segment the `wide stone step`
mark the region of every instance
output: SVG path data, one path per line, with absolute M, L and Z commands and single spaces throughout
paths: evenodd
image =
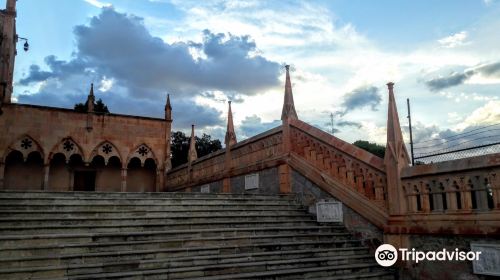
M 373 262 L 373 257 L 357 258 L 345 258 L 345 256 L 333 256 L 327 257 L 285 260 L 278 260 L 258 262 L 248 262 L 236 264 L 223 264 L 207 266 L 197 266 L 189 268 L 174 268 L 156 269 L 138 270 L 132 271 L 90 274 L 78 276 L 72 276 L 68 278 L 61 275 L 58 279 L 56 275 L 46 275 L 44 276 L 55 280 L 62 279 L 156 279 L 179 279 L 202 280 L 237 279 L 310 279 L 314 277 L 323 276 L 327 274 L 334 275 L 350 275 L 381 271 L 379 265 Z M 29 277 L 29 273 L 25 276 Z
M 393 280 L 398 278 L 395 278 L 395 273 L 391 271 L 381 270 L 380 271 L 376 270 L 375 271 L 369 272 L 360 273 L 356 273 L 345 275 L 334 275 L 323 277 L 309 277 L 308 280 L 350 280 L 354 279 L 373 280 Z M 290 277 L 295 277 L 296 276 L 292 276 L 286 278 L 290 279 L 294 279 Z M 279 278 L 282 279 L 286 279 L 284 278 Z M 320 273 L 315 273 L 318 274 Z M 297 279 L 299 278 L 294 278 Z
M 89 264 L 103 264 L 107 262 L 122 262 L 161 259 L 170 258 L 188 258 L 201 257 L 213 255 L 244 254 L 272 253 L 281 254 L 285 251 L 292 252 L 296 252 L 300 251 L 320 253 L 325 250 L 342 254 L 359 254 L 368 253 L 368 248 L 356 246 L 341 248 L 336 247 L 341 243 L 336 243 L 332 241 L 313 241 L 303 242 L 276 242 L 256 244 L 227 245 L 221 246 L 181 248 L 160 248 L 149 250 L 138 250 L 118 251 L 91 253 L 60 255 L 47 255 L 11 258 L 0 258 L 0 268 L 8 268 L 12 269 L 26 267 L 49 266 L 65 266 Z
M 185 278 L 185 280 L 217 280 L 246 279 L 273 280 L 295 280 L 299 279 L 316 280 L 350 280 L 354 279 L 363 280 L 395 280 L 394 273 L 389 271 L 379 269 L 372 266 L 361 266 L 346 265 L 342 266 L 332 266 L 313 268 L 307 268 L 284 270 L 277 270 L 266 272 L 250 273 L 246 273 L 226 275 L 221 275 L 209 277 L 205 277 Z M 120 279 L 165 279 L 161 277 L 149 276 L 142 278 L 137 278 L 137 276 L 128 277 L 124 278 L 120 277 Z
M 246 194 L 218 193 L 181 192 L 104 192 L 80 192 L 76 191 L 68 192 L 46 191 L 36 191 L 32 190 L 28 191 L 0 190 L 0 197 L 31 198 L 41 198 L 46 197 L 50 198 L 59 197 L 89 198 L 87 197 L 104 198 L 173 198 L 195 197 L 208 198 L 243 198 L 268 199 L 272 200 L 281 199 L 293 199 L 297 196 L 293 194 Z
M 129 205 L 141 205 L 172 206 L 187 205 L 191 206 L 204 205 L 238 205 L 242 206 L 249 205 L 268 205 L 272 206 L 281 205 L 292 205 L 299 206 L 298 202 L 294 200 L 282 199 L 263 199 L 241 198 L 212 198 L 194 197 L 172 198 L 119 198 L 109 199 L 111 198 L 83 197 L 79 198 L 67 197 L 51 198 L 53 197 L 37 198 L 6 198 L 0 196 L 0 204 L 4 207 L 10 206 L 27 205 L 33 206 L 37 205 L 78 205 L 93 206 L 116 205 L 122 206 Z
M 194 211 L 214 211 L 218 210 L 229 211 L 234 210 L 234 211 L 257 210 L 267 211 L 276 210 L 280 211 L 285 210 L 300 210 L 305 208 L 302 205 L 298 204 L 274 204 L 276 205 L 254 203 L 242 205 L 237 203 L 229 204 L 216 204 L 200 205 L 202 204 L 191 205 L 187 204 L 183 205 L 146 205 L 124 204 L 110 204 L 104 205 L 86 204 L 82 205 L 62 204 L 47 203 L 36 205 L 32 205 L 27 203 L 22 205 L 18 204 L 0 204 L 0 211 L 10 211 L 14 210 L 33 211 L 60 211 L 64 212 L 83 211 L 165 211 L 179 211 L 183 212 Z
M 152 210 L 136 211 L 110 210 L 104 211 L 89 210 L 87 211 L 70 211 L 48 210 L 0 210 L 0 220 L 13 220 L 29 218 L 30 219 L 63 219 L 68 218 L 72 219 L 85 218 L 97 218 L 101 219 L 112 218 L 146 218 L 150 217 L 154 218 L 159 217 L 171 218 L 184 217 L 219 217 L 231 214 L 235 216 L 275 216 L 273 217 L 287 216 L 304 215 L 305 209 L 293 209 L 283 210 L 263 209 L 259 210 L 255 209 L 233 209 L 222 208 L 218 209 L 200 209 L 180 210 L 150 211 Z
M 45 225 L 11 226 L 7 226 L 0 228 L 0 236 L 5 235 L 13 235 L 56 234 L 102 233 L 136 232 L 145 231 L 189 230 L 201 230 L 213 227 L 215 226 L 219 228 L 228 229 L 250 228 L 258 226 L 265 227 L 305 227 L 309 226 L 313 227 L 317 225 L 316 221 L 309 219 L 288 219 L 282 221 L 259 219 L 248 220 L 235 218 L 233 219 L 224 219 L 211 221 L 213 219 L 201 219 L 201 221 L 181 221 L 177 220 L 172 222 L 157 221 L 149 223 L 141 223 L 131 224 L 126 222 L 123 224 L 114 223 L 104 224 L 75 225 L 71 224 L 65 225 Z
M 186 249 L 204 247 L 237 246 L 248 246 L 272 243 L 278 245 L 284 243 L 292 245 L 298 242 L 306 242 L 306 244 L 317 243 L 322 245 L 324 241 L 325 246 L 346 247 L 358 246 L 362 242 L 345 234 L 323 232 L 295 233 L 288 232 L 279 234 L 261 234 L 257 235 L 244 233 L 234 236 L 195 237 L 188 239 L 178 238 L 131 241 L 114 241 L 102 242 L 82 241 L 78 243 L 64 243 L 59 240 L 52 241 L 52 244 L 42 244 L 33 240 L 26 240 L 17 244 L 11 244 L 11 246 L 3 246 L 3 250 L 0 251 L 0 258 L 11 258 L 40 257 L 50 255 L 68 255 L 138 250 L 154 250 L 166 248 L 179 249 Z
M 392 279 L 393 275 L 375 263 L 372 253 L 341 224 L 318 224 L 293 195 L 202 194 L 198 193 L 128 193 L 17 191 L 0 191 L 0 279 L 222 279 Z
M 312 249 L 288 251 L 280 251 L 262 252 L 231 254 L 217 254 L 197 256 L 188 256 L 184 257 L 176 256 L 171 256 L 164 258 L 160 258 L 137 260 L 115 260 L 115 262 L 99 263 L 74 264 L 54 266 L 47 265 L 36 267 L 25 267 L 0 269 L 0 278 L 10 279 L 23 274 L 30 273 L 30 277 L 40 277 L 48 274 L 52 275 L 73 276 L 89 274 L 105 273 L 131 271 L 148 269 L 181 268 L 191 272 L 193 267 L 206 266 L 214 267 L 218 265 L 222 265 L 222 271 L 226 269 L 230 263 L 237 267 L 240 263 L 271 261 L 274 260 L 290 260 L 320 258 L 335 257 L 338 259 L 343 258 L 368 260 L 372 261 L 372 257 L 366 248 L 357 249 L 343 248 L 331 248 L 327 249 Z
M 347 234 L 343 226 L 290 226 L 286 227 L 272 226 L 266 227 L 223 228 L 190 229 L 180 230 L 147 231 L 127 232 L 91 233 L 58 234 L 8 235 L 0 236 L 0 246 L 3 248 L 9 248 L 13 246 L 19 246 L 26 243 L 43 245 L 56 244 L 62 244 L 86 242 L 109 242 L 132 241 L 141 241 L 172 238 L 183 238 L 187 240 L 195 238 L 206 237 L 233 237 L 239 234 L 260 235 L 283 234 L 283 233 L 290 234 L 325 233 Z
M 120 217 L 93 218 L 83 217 L 68 217 L 62 218 L 52 217 L 40 218 L 38 215 L 30 217 L 18 218 L 13 217 L 5 218 L 0 218 L 0 229 L 12 227 L 24 228 L 54 226 L 120 226 L 145 225 L 164 225 L 202 223 L 237 223 L 262 221 L 265 222 L 292 222 L 313 221 L 312 216 L 305 213 L 290 215 L 260 214 L 253 214 L 238 213 L 240 214 L 226 213 L 223 215 L 212 216 L 205 214 L 182 213 L 175 215 L 147 216 L 129 216 L 123 215 Z

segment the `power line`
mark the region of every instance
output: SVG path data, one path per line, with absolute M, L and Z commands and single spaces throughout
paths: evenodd
M 500 142 L 496 142 L 494 143 L 486 144 L 474 147 L 465 148 L 452 151 L 444 152 L 440 153 L 436 153 L 428 155 L 426 155 L 415 157 L 415 159 L 419 159 L 426 158 L 443 155 L 465 151 L 487 147 L 492 146 L 499 145 L 500 143 Z
M 453 138 L 466 134 L 468 134 L 475 131 L 490 127 L 495 126 L 496 126 L 500 125 L 500 123 L 495 123 L 497 124 L 494 124 L 478 128 L 465 132 L 457 134 L 456 134 L 452 136 L 441 138 L 432 139 L 424 141 L 415 144 L 418 144 L 430 142 L 440 140 L 445 140 Z M 465 137 L 464 135 L 463 137 Z
M 450 140 L 444 142 L 429 146 L 423 147 L 415 147 L 415 149 L 425 149 L 439 146 L 455 141 L 460 140 L 464 138 L 480 134 L 493 131 L 500 131 L 500 127 L 499 129 L 492 129 L 475 133 L 458 138 Z M 419 143 L 416 143 L 416 145 L 423 143 L 423 142 Z
M 499 137 L 499 135 L 495 135 L 493 136 L 487 136 L 474 139 L 457 144 L 449 147 L 434 151 L 433 152 L 425 153 L 420 154 L 419 156 L 421 155 L 425 155 L 434 153 L 438 153 L 443 152 L 450 149 L 467 143 L 483 139 L 498 137 Z M 453 151 L 448 151 L 444 153 L 450 153 Z M 469 147 L 472 148 L 476 148 L 474 147 Z M 476 146 L 479 147 L 481 146 Z

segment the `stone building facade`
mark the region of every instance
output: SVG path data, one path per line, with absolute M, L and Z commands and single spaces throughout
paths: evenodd
M 2 106 L 3 113 L 0 117 L 0 130 L 4 133 L 0 134 L 0 189 L 31 189 L 61 191 L 161 191 L 163 186 L 165 170 L 169 165 L 169 145 L 171 120 L 113 114 L 78 113 L 73 110 L 40 106 L 7 103 Z

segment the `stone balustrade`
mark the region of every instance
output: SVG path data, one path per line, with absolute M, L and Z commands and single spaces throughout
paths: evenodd
M 216 181 L 224 178 L 246 173 L 249 171 L 257 171 L 264 166 L 267 168 L 277 166 L 283 162 L 276 160 L 284 155 L 283 148 L 282 131 L 280 126 L 231 146 L 230 151 L 224 149 L 205 156 L 193 161 L 190 165 L 186 163 L 173 169 L 168 173 L 167 190 L 179 190 L 193 186 Z M 270 165 L 262 164 L 269 161 Z
M 484 156 L 462 159 L 439 163 L 406 168 L 403 172 L 402 180 L 407 199 L 408 213 L 441 213 L 464 212 L 481 212 L 495 210 L 500 210 L 500 154 L 493 154 Z
M 295 121 L 291 123 L 291 133 L 292 151 L 323 172 L 346 187 L 359 193 L 377 204 L 380 208 L 385 208 L 385 191 L 386 180 L 383 163 L 382 159 L 375 156 L 316 128 L 299 121 Z

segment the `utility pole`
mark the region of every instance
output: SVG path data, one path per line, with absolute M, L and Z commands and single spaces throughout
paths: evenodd
M 410 102 L 409 98 L 407 98 L 407 102 L 408 116 L 407 116 L 409 123 L 410 142 L 411 154 L 411 158 L 412 166 L 416 165 L 415 164 L 414 159 L 414 157 L 413 141 L 412 132 L 411 117 L 410 106 Z

